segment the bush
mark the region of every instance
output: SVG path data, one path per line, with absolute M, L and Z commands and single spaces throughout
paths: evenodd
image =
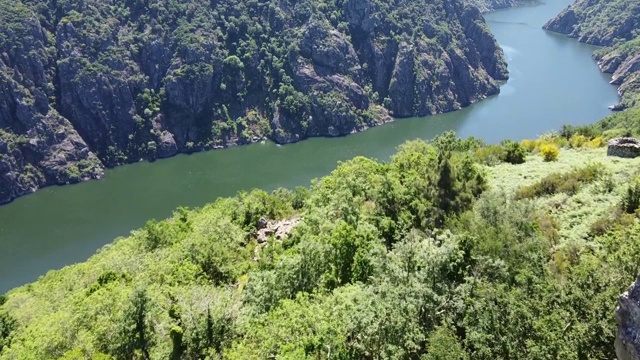
M 583 184 L 594 182 L 602 176 L 601 165 L 597 164 L 592 164 L 583 168 L 579 168 L 563 174 L 559 173 L 553 173 L 545 177 L 538 182 L 531 185 L 520 188 L 515 195 L 517 199 L 532 198 L 547 195 L 551 195 L 562 192 L 569 194 L 573 194 L 577 193 Z
M 589 234 L 593 236 L 601 236 L 612 230 L 617 227 L 632 227 L 635 221 L 634 216 L 624 213 L 621 209 L 616 208 L 610 213 L 606 214 L 593 222 L 590 226 Z
M 489 145 L 487 146 L 481 147 L 476 150 L 475 155 L 476 160 L 481 163 L 490 166 L 499 164 L 504 159 L 506 155 L 505 150 L 502 146 L 498 145 Z
M 583 135 L 579 134 L 575 134 L 569 139 L 569 143 L 572 149 L 573 148 L 579 148 L 583 147 L 586 142 L 587 144 L 588 138 Z
M 539 145 L 539 141 L 537 140 L 530 140 L 526 139 L 528 140 L 524 140 L 521 142 L 521 146 L 526 150 L 530 152 L 532 152 L 537 149 Z
M 586 145 L 586 147 L 591 148 L 599 148 L 605 145 L 605 140 L 603 136 L 598 136 L 589 141 Z
M 526 154 L 526 150 L 520 145 L 522 144 L 512 141 L 508 140 L 503 143 L 504 151 L 502 160 L 509 163 L 514 164 L 521 164 L 525 162 Z
M 640 207 L 640 181 L 636 180 L 634 183 L 629 185 L 626 193 L 623 198 L 622 204 L 622 208 L 626 213 L 631 214 L 635 213 Z
M 568 140 L 572 139 L 575 136 L 582 136 L 589 139 L 593 138 L 599 135 L 599 131 L 590 125 L 583 126 L 563 125 L 559 135 L 564 138 Z
M 540 152 L 545 162 L 556 161 L 559 155 L 559 151 L 558 147 L 554 144 L 545 144 L 540 147 Z

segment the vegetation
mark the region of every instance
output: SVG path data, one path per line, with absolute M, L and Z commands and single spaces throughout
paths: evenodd
M 558 147 L 554 144 L 545 144 L 540 147 L 540 153 L 544 160 L 548 162 L 557 160 L 557 159 L 559 155 L 559 151 Z
M 548 175 L 531 185 L 520 188 L 516 194 L 516 198 L 521 199 L 538 197 L 546 195 L 551 195 L 562 192 L 572 195 L 579 191 L 581 185 L 592 182 L 598 179 L 601 173 L 602 164 L 593 164 L 582 168 L 574 169 L 567 173 L 553 173 Z
M 573 4 L 544 26 L 548 29 L 568 34 L 590 44 L 609 46 L 634 39 L 638 35 L 637 31 L 640 27 L 640 4 L 634 0 L 576 0 Z
M 613 107 L 617 110 L 622 110 L 640 104 L 640 73 L 635 64 L 640 53 L 640 3 L 635 0 L 576 0 L 574 3 L 545 25 L 546 29 L 566 34 L 576 38 L 580 41 L 596 45 L 607 46 L 596 51 L 594 55 L 603 71 L 614 74 L 613 83 L 620 86 L 619 91 L 621 98 L 621 102 Z
M 613 313 L 617 298 L 640 271 L 636 256 L 640 251 L 640 159 L 605 159 L 604 143 L 610 137 L 640 133 L 640 112 L 637 108 L 609 117 L 592 126 L 568 127 L 535 140 L 487 145 L 474 138 L 462 140 L 447 132 L 430 143 L 418 140 L 404 144 L 387 164 L 361 157 L 339 164 L 329 176 L 313 181 L 309 189 L 244 192 L 197 209 L 178 208 L 170 219 L 154 221 L 103 248 L 86 262 L 48 273 L 37 281 L 0 296 L 0 359 L 385 359 L 613 359 L 615 328 Z M 132 74 L 110 68 L 111 62 L 152 55 L 134 46 L 139 41 L 166 44 L 183 59 L 161 83 L 137 87 L 135 145 L 124 150 L 110 145 L 106 157 L 120 163 L 130 154 L 157 152 L 153 121 L 172 99 L 171 90 L 187 82 L 212 81 L 218 65 L 220 102 L 190 120 L 203 135 L 185 143 L 191 148 L 232 136 L 250 139 L 273 131 L 266 115 L 272 110 L 300 120 L 315 103 L 363 127 L 369 114 L 357 111 L 334 90 L 313 96 L 296 88 L 286 61 L 298 54 L 303 33 L 281 31 L 287 21 L 303 23 L 316 13 L 327 17 L 318 23 L 354 37 L 362 36 L 345 21 L 338 2 L 229 2 L 204 13 L 200 2 L 112 3 L 82 2 L 83 12 L 74 11 L 74 1 L 46 3 L 27 1 L 0 8 L 0 18 L 8 24 L 0 39 L 3 45 L 28 7 L 37 8 L 45 29 L 71 29 L 87 36 L 85 41 L 69 40 L 86 58 L 76 79 L 78 84 L 97 73 L 119 80 Z M 424 9 L 412 1 L 398 12 L 376 1 L 391 26 L 390 39 L 426 31 L 438 39 L 452 39 L 446 23 L 417 31 L 415 15 L 427 17 L 439 7 Z M 262 225 L 288 219 L 302 219 L 287 237 L 259 238 Z M 0 132 L 0 137 L 13 148 L 25 140 L 14 134 Z M 377 106 L 394 106 L 389 96 L 370 94 Z M 127 24 L 114 43 L 110 37 L 114 23 Z M 79 177 L 87 162 L 68 169 L 70 177 Z M 306 130 L 314 125 L 305 120 L 286 125 Z M 256 107 L 244 107 L 256 92 L 261 95 Z M 273 41 L 275 31 L 284 36 Z
M 329 176 L 314 181 L 310 189 L 277 190 L 270 194 L 257 190 L 217 201 L 200 209 L 178 209 L 170 219 L 153 222 L 104 248 L 86 262 L 50 272 L 38 281 L 9 292 L 0 301 L 0 359 L 166 359 L 363 358 L 484 359 L 507 358 L 613 358 L 614 309 L 616 297 L 634 278 L 639 268 L 634 256 L 640 249 L 640 225 L 636 214 L 627 214 L 624 223 L 610 221 L 596 233 L 589 227 L 621 207 L 632 208 L 640 192 L 633 186 L 639 160 L 618 159 L 605 162 L 603 148 L 563 148 L 559 160 L 549 163 L 529 154 L 521 165 L 499 160 L 491 166 L 479 163 L 477 153 L 486 146 L 475 139 L 459 140 L 449 132 L 430 143 L 415 141 L 404 144 L 387 164 L 360 157 L 340 164 Z M 272 220 L 302 218 L 289 237 L 261 242 L 255 236 L 261 218 Z M 493 147 L 503 152 L 526 147 L 508 142 Z M 525 189 L 535 189 L 536 196 L 521 196 Z M 560 141 L 547 137 L 539 142 Z

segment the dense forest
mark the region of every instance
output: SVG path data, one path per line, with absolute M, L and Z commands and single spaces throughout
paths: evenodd
M 638 159 L 606 159 L 603 135 L 630 130 L 616 127 L 615 119 L 590 127 L 569 127 L 536 140 L 486 145 L 475 139 L 459 140 L 449 132 L 429 143 L 414 141 L 404 144 L 387 164 L 360 157 L 340 164 L 329 176 L 314 181 L 309 188 L 268 192 L 257 190 L 220 200 L 201 209 L 178 209 L 169 220 L 147 222 L 146 226 L 104 248 L 86 262 L 51 272 L 34 283 L 10 291 L 0 299 L 0 359 L 263 359 L 267 358 L 404 359 L 561 359 L 613 358 L 616 327 L 613 317 L 617 297 L 637 274 L 640 244 Z
M 285 144 L 309 137 L 344 135 L 402 117 L 431 114 L 459 109 L 499 91 L 497 81 L 507 78 L 506 63 L 477 6 L 466 6 L 459 0 L 329 0 L 325 1 L 225 0 L 219 1 L 135 0 L 0 0 L 0 151 L 0 204 L 48 184 L 62 184 L 102 176 L 104 167 L 182 153 L 257 141 L 266 138 Z M 481 1 L 488 5 L 499 2 Z

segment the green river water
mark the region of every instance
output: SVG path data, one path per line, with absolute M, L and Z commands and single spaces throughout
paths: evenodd
M 317 138 L 286 146 L 264 143 L 188 155 L 182 155 L 152 163 L 138 163 L 109 170 L 104 179 L 71 186 L 49 187 L 0 207 L 0 292 L 36 279 L 47 271 L 84 260 L 102 246 L 144 224 L 150 218 L 166 218 L 178 206 L 198 207 L 221 196 L 230 196 L 239 191 L 258 187 L 266 190 L 309 184 L 310 180 L 327 174 L 336 166 L 336 162 L 361 155 L 386 161 L 400 143 L 410 139 L 421 138 L 429 139 L 447 130 L 455 130 L 459 136 L 474 136 L 495 143 L 505 138 L 517 139 L 532 138 L 566 124 L 586 124 L 594 122 L 609 113 L 608 106 L 617 103 L 616 87 L 608 84 L 610 77 L 601 73 L 590 56 L 594 48 L 563 36 L 541 30 L 544 23 L 570 4 L 573 0 L 548 0 L 540 5 L 503 10 L 486 15 L 486 19 L 508 58 L 511 79 L 501 87 L 501 94 L 457 112 L 417 119 L 405 119 L 361 133 L 339 138 Z

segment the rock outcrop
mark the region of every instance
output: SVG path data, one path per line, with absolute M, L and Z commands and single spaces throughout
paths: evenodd
M 615 156 L 625 158 L 634 158 L 640 156 L 640 140 L 630 137 L 625 137 L 621 138 L 617 138 L 613 139 L 608 142 L 607 155 L 610 156 Z
M 500 9 L 508 8 L 513 7 L 527 3 L 536 0 L 465 0 L 465 3 L 476 7 L 483 12 L 488 12 Z
M 508 78 L 504 56 L 476 7 L 463 4 L 461 0 L 411 1 L 347 0 L 338 4 L 311 1 L 217 2 L 215 8 L 207 1 L 179 2 L 119 2 L 90 0 L 61 2 L 0 0 L 0 175 L 0 204 L 48 184 L 60 184 L 101 177 L 104 168 L 129 162 L 252 142 L 267 138 L 283 144 L 315 136 L 342 136 L 390 121 L 395 117 L 421 116 L 458 109 L 500 91 L 496 81 Z M 496 0 L 493 6 L 511 1 Z
M 627 291 L 620 296 L 616 310 L 615 316 L 618 326 L 618 330 L 615 342 L 615 349 L 618 360 L 636 360 L 640 359 L 640 274 L 635 282 L 629 287 Z
M 545 29 L 564 34 L 577 39 L 581 42 L 603 46 L 612 46 L 615 41 L 624 40 L 628 41 L 635 37 L 634 31 L 640 27 L 640 2 L 633 0 L 619 0 L 615 1 L 603 0 L 578 0 L 544 25 Z
M 256 238 L 259 243 L 265 243 L 272 237 L 277 240 L 283 240 L 288 238 L 294 228 L 300 223 L 301 219 L 299 218 L 286 219 L 278 221 L 268 221 L 263 218 L 261 218 L 258 226 L 258 230 L 256 234 Z
M 640 64 L 640 39 L 637 35 L 637 31 L 640 27 L 640 2 L 633 0 L 618 0 L 614 1 L 602 0 L 578 0 L 544 25 L 545 29 L 565 34 L 586 43 L 609 47 L 598 51 L 593 55 L 597 60 L 602 71 L 613 74 L 612 84 L 619 85 L 619 93 L 622 99 L 620 103 L 611 108 L 615 110 L 621 110 L 636 105 L 640 100 Z
M 612 78 L 611 83 L 619 86 L 619 93 L 622 99 L 620 103 L 614 107 L 614 110 L 622 110 L 637 104 L 640 97 L 640 57 L 640 36 L 635 40 L 599 50 L 594 55 L 600 68 L 603 72 L 612 74 Z

